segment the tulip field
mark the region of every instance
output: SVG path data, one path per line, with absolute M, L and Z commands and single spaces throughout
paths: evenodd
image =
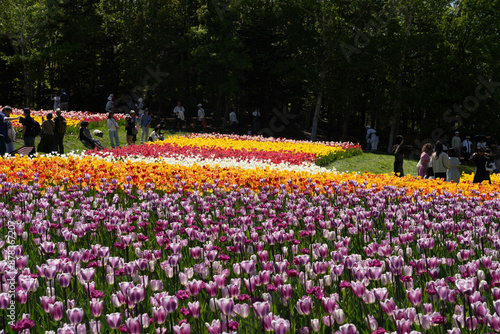
M 184 333 L 345 333 L 500 333 L 500 270 L 499 261 L 500 178 L 492 176 L 492 184 L 473 184 L 471 175 L 463 175 L 460 184 L 418 178 L 368 174 L 341 174 L 323 167 L 335 159 L 345 159 L 362 151 L 356 143 L 310 142 L 258 137 L 208 134 L 169 137 L 163 142 L 62 156 L 15 157 L 0 159 L 0 247 L 3 259 L 0 263 L 0 333 Z

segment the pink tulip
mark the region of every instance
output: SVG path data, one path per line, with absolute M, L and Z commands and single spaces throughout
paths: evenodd
M 205 323 L 205 325 L 209 333 L 210 334 L 221 334 L 222 332 L 222 326 L 220 320 L 216 319 L 217 320 L 213 320 L 211 324 Z
M 416 288 L 418 289 L 413 289 L 407 290 L 407 295 L 408 299 L 413 306 L 419 306 L 422 302 L 422 293 L 420 288 Z
M 192 303 L 190 302 L 188 302 L 188 308 L 190 312 L 192 317 L 196 319 L 199 318 L 200 314 L 201 307 L 200 306 L 200 302 L 198 301 L 196 301 Z
M 92 300 L 90 303 L 90 310 L 93 317 L 97 317 L 96 318 L 101 316 L 103 309 L 104 302 L 101 300 Z
M 162 306 L 158 307 L 153 307 L 153 321 L 160 325 L 164 323 L 165 322 L 167 317 L 167 313 L 166 312 Z
M 234 307 L 234 303 L 233 299 L 229 298 L 222 298 L 217 300 L 217 305 L 219 308 L 222 314 L 226 316 L 232 313 Z
M 139 317 L 131 318 L 133 317 L 126 319 L 125 323 L 128 330 L 128 333 L 133 334 L 141 334 L 141 324 L 140 319 Z

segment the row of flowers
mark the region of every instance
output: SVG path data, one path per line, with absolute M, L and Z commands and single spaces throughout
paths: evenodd
M 500 199 L 486 200 L 480 196 L 418 191 L 409 194 L 406 189 L 388 186 L 374 188 L 365 183 L 332 181 L 320 184 L 313 180 L 293 180 L 276 185 L 263 179 L 256 188 L 223 186 L 222 182 L 203 182 L 199 192 L 187 192 L 182 177 L 172 183 L 171 193 L 167 194 L 152 183 L 142 185 L 125 173 L 125 183 L 113 178 L 102 179 L 97 191 L 89 173 L 79 185 L 49 187 L 40 179 L 29 185 L 5 181 L 1 182 L 0 226 L 5 236 L 0 243 L 4 260 L 0 262 L 2 328 L 23 333 L 208 333 L 212 334 L 261 332 L 290 333 L 420 333 L 500 332 L 500 296 L 499 237 Z M 15 297 L 16 321 L 8 326 L 6 315 L 11 303 Z
M 78 130 L 80 125 L 81 121 L 88 121 L 89 123 L 96 122 L 101 122 L 106 121 L 108 115 L 103 113 L 104 114 L 93 113 L 86 111 L 63 111 L 62 116 L 66 118 L 67 124 L 67 131 L 74 132 Z M 41 124 L 43 116 L 46 120 L 47 113 L 52 113 L 54 118 L 56 116 L 53 110 L 45 110 L 31 110 L 31 117 Z M 13 113 L 12 111 L 11 117 L 19 116 L 23 117 L 24 114 L 22 109 L 13 108 Z M 19 123 L 19 120 L 13 120 L 12 123 L 14 128 L 18 130 L 22 129 L 22 124 Z M 115 119 L 120 120 L 124 118 L 125 114 L 115 114 Z
M 158 141 L 148 144 L 96 151 L 87 151 L 87 154 L 97 156 L 112 156 L 116 158 L 125 158 L 136 156 L 148 158 L 165 158 L 176 157 L 180 159 L 194 157 L 202 161 L 217 159 L 229 159 L 244 163 L 257 161 L 277 165 L 282 164 L 302 166 L 310 166 L 314 164 L 324 166 L 336 159 L 345 158 L 362 153 L 361 146 L 350 143 L 324 142 L 314 142 L 291 140 L 283 140 L 272 138 L 265 138 L 261 136 L 240 136 L 216 134 L 192 134 L 185 136 L 169 136 L 162 141 Z
M 285 185 L 288 191 L 304 191 L 309 182 L 314 182 L 316 188 L 308 190 L 325 194 L 325 187 L 334 182 L 348 185 L 352 192 L 356 190 L 354 185 L 363 184 L 368 188 L 379 191 L 387 187 L 402 189 L 407 194 L 445 194 L 460 195 L 468 197 L 481 195 L 485 200 L 499 197 L 498 186 L 500 179 L 498 174 L 492 175 L 492 184 L 485 183 L 479 184 L 472 183 L 472 175 L 463 174 L 459 184 L 435 180 L 430 180 L 409 176 L 398 178 L 385 174 L 343 174 L 327 171 L 313 173 L 305 170 L 282 170 L 267 168 L 248 168 L 212 166 L 203 162 L 183 165 L 182 162 L 149 160 L 143 158 L 122 160 L 111 159 L 89 156 L 48 156 L 31 159 L 25 156 L 21 158 L 17 157 L 0 159 L 0 171 L 2 180 L 29 184 L 35 181 L 43 188 L 59 184 L 65 188 L 75 185 L 90 185 L 98 190 L 104 180 L 117 179 L 119 186 L 129 183 L 129 177 L 138 189 L 143 189 L 147 183 L 154 183 L 159 190 L 170 192 L 175 191 L 174 183 L 180 183 L 186 191 L 199 191 L 204 183 L 217 181 L 222 186 L 228 189 L 235 189 L 249 188 L 257 192 L 263 186 L 276 188 Z

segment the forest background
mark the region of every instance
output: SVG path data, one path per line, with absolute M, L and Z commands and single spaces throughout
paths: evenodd
M 0 5 L 0 104 L 39 109 L 52 109 L 51 94 L 64 88 L 70 95 L 70 109 L 103 112 L 108 94 L 113 93 L 122 109 L 131 101 L 143 97 L 153 113 L 159 117 L 170 117 L 177 100 L 183 101 L 188 117 L 196 117 L 196 104 L 202 103 L 216 130 L 222 129 L 227 122 L 229 111 L 236 110 L 241 123 L 251 124 L 251 112 L 260 108 L 262 135 L 317 140 L 346 140 L 364 143 L 365 125 L 375 127 L 381 139 L 380 149 L 390 148 L 397 133 L 404 135 L 416 154 L 423 143 L 449 140 L 457 129 L 463 136 L 490 133 L 495 137 L 499 131 L 500 89 L 500 0 L 348 0 L 105 0 L 1 0 Z

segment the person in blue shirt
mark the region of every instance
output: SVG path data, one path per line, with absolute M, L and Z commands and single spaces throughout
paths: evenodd
M 143 113 L 140 117 L 140 123 L 142 131 L 141 138 L 141 144 L 148 141 L 149 137 L 149 131 L 152 119 L 148 108 L 144 108 L 144 115 Z

